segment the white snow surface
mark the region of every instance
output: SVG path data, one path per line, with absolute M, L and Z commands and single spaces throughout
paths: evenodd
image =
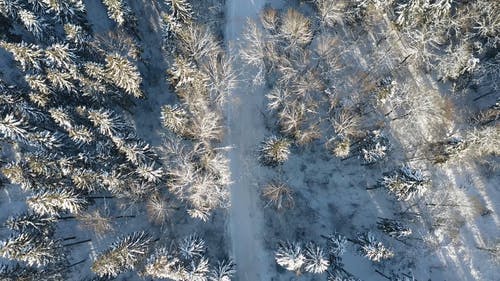
M 263 88 L 255 87 L 250 88 L 244 87 L 245 83 L 241 83 L 240 87 L 234 90 L 227 105 L 227 144 L 232 147 L 229 153 L 232 177 L 234 182 L 231 187 L 231 204 L 228 230 L 232 241 L 232 255 L 237 265 L 237 272 L 236 281 L 247 281 L 270 280 L 266 269 L 273 264 L 273 260 L 265 250 L 263 246 L 263 232 L 261 228 L 263 224 L 263 216 L 259 205 L 258 182 L 264 172 L 264 168 L 258 164 L 256 153 L 256 144 L 265 137 L 266 133 L 260 110 L 264 102 Z M 241 38 L 248 17 L 255 17 L 264 4 L 262 0 L 236 1 L 230 0 L 226 2 L 226 23 L 225 38 L 234 57 L 238 55 L 237 43 Z M 239 70 L 240 64 L 234 67 Z

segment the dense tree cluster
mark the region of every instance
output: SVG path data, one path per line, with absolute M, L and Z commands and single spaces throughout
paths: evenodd
M 0 242 L 0 257 L 20 262 L 19 266 L 2 268 L 2 278 L 33 280 L 33 275 L 47 276 L 47 280 L 64 280 L 71 253 L 70 247 L 91 240 L 63 243 L 76 237 L 60 238 L 55 229 L 74 220 L 81 226 L 94 231 L 90 234 L 100 239 L 115 230 L 114 220 L 135 217 L 109 214 L 127 208 L 144 208 L 153 223 L 162 224 L 180 208 L 177 201 L 186 201 L 189 215 L 206 220 L 213 209 L 228 206 L 228 192 L 226 188 L 230 181 L 228 163 L 223 149 L 217 146 L 223 136 L 221 107 L 234 83 L 234 73 L 214 30 L 196 21 L 192 5 L 186 0 L 167 0 L 162 4 L 163 20 L 170 19 L 170 41 L 166 45 L 175 45 L 174 61 L 170 66 L 168 78 L 179 97 L 179 105 L 165 105 L 161 117 L 166 128 L 174 134 L 168 136 L 164 149 L 166 159 L 160 159 L 154 147 L 138 135 L 133 120 L 134 104 L 149 95 L 141 73 L 146 63 L 141 44 L 144 38 L 139 37 L 133 2 L 119 0 L 103 0 L 102 5 L 111 20 L 111 30 L 97 32 L 89 21 L 84 2 L 79 0 L 57 1 L 0 1 L 0 15 L 7 23 L 5 33 L 0 34 L 0 47 L 6 54 L 2 61 L 13 69 L 3 72 L 0 82 L 0 140 L 3 148 L 12 149 L 12 154 L 1 162 L 2 180 L 18 186 L 26 193 L 27 211 L 10 217 L 4 224 L 13 234 Z M 153 239 L 142 231 L 124 237 L 94 259 L 92 269 L 97 276 L 114 277 L 125 271 L 134 270 L 149 254 Z M 232 262 L 221 262 L 201 280 L 229 280 L 234 271 Z M 108 202 L 99 202 L 108 198 L 113 201 L 111 209 Z M 170 143 L 178 145 L 184 149 L 173 149 Z M 195 280 L 185 275 L 182 280 Z

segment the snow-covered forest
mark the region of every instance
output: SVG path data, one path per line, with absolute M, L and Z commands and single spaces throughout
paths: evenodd
M 171 281 L 358 281 L 436 281 L 457 280 L 498 281 L 500 262 L 500 2 L 495 0 L 0 0 L 0 281 L 166 280 Z

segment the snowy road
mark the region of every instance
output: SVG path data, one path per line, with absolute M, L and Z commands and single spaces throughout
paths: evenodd
M 268 281 L 267 268 L 271 263 L 264 250 L 261 227 L 263 223 L 262 215 L 259 205 L 258 180 L 262 177 L 263 169 L 257 161 L 255 153 L 256 145 L 263 139 L 266 134 L 260 112 L 264 96 L 259 87 L 246 87 L 243 82 L 233 92 L 229 100 L 227 111 L 228 134 L 227 143 L 233 147 L 229 154 L 232 176 L 234 182 L 231 188 L 231 206 L 228 230 L 232 241 L 232 254 L 237 265 L 237 281 Z M 226 0 L 226 17 L 227 23 L 225 33 L 227 46 L 235 45 L 241 40 L 247 17 L 256 17 L 258 12 L 263 6 L 263 0 Z M 237 56 L 238 49 L 236 45 L 232 51 L 232 56 Z M 236 69 L 240 70 L 242 65 L 237 65 Z

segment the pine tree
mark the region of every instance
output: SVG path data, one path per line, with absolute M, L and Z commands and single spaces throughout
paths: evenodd
M 338 258 L 338 257 L 342 256 L 345 252 L 347 244 L 347 240 L 344 236 L 337 233 L 332 234 L 326 237 L 327 241 L 327 245 L 328 253 L 333 256 Z
M 80 190 L 85 192 L 89 192 L 89 193 L 98 189 L 100 185 L 99 186 L 100 177 L 100 173 L 94 171 L 89 169 L 85 169 L 79 168 L 74 170 L 72 174 L 70 175 L 71 179 L 71 180 L 76 188 Z
M 169 199 L 159 194 L 153 194 L 148 200 L 146 207 L 149 219 L 153 222 L 157 224 L 163 224 L 167 218 L 169 218 L 173 212 L 177 207 L 173 206 Z
M 19 19 L 28 31 L 32 33 L 37 39 L 41 39 L 43 37 L 43 33 L 46 28 L 46 24 L 43 23 L 43 21 L 30 11 L 24 9 L 20 9 L 17 14 Z
M 106 56 L 105 76 L 115 85 L 123 90 L 127 93 L 137 98 L 143 97 L 143 94 L 140 88 L 140 86 L 142 79 L 138 71 L 137 67 L 125 58 L 117 54 Z
M 11 237 L 4 241 L 0 241 L 0 256 L 6 258 L 27 263 L 30 266 L 43 266 L 60 260 L 61 258 L 60 246 L 54 241 L 47 238 L 38 237 L 29 233 L 21 233 L 20 235 Z
M 278 12 L 277 10 L 271 7 L 265 7 L 262 11 L 260 17 L 263 27 L 271 32 L 275 32 L 277 28 L 279 23 L 279 19 Z
M 153 162 L 152 162 L 148 164 L 147 163 L 143 163 L 138 166 L 136 170 L 136 173 L 142 178 L 149 182 L 154 183 L 160 182 L 162 177 L 163 177 L 163 170 L 158 167 L 154 167 L 157 165 Z
M 275 166 L 283 163 L 288 159 L 290 152 L 290 142 L 283 138 L 279 138 L 275 136 L 271 136 L 264 141 L 260 150 L 261 154 L 260 158 L 262 162 L 266 165 Z
M 85 6 L 82 0 L 42 0 L 49 8 L 49 10 L 54 14 L 58 22 L 62 22 L 64 23 L 72 20 L 76 21 L 81 19 L 85 10 Z
M 179 106 L 163 105 L 161 112 L 161 117 L 162 123 L 164 127 L 181 136 L 186 137 L 190 135 L 188 127 L 188 123 L 189 121 L 186 110 Z
M 123 3 L 122 0 L 102 0 L 104 5 L 106 6 L 108 12 L 108 16 L 113 20 L 120 26 L 121 26 L 125 23 L 126 13 L 126 8 Z
M 68 130 L 68 135 L 77 145 L 88 144 L 94 141 L 95 140 L 95 136 L 94 135 L 90 129 L 82 125 L 78 125 L 73 127 Z
M 411 235 L 413 231 L 409 228 L 405 226 L 400 222 L 394 219 L 380 218 L 377 222 L 377 227 L 382 231 L 392 237 L 399 238 L 405 237 Z
M 94 261 L 91 268 L 94 273 L 101 277 L 111 277 L 113 278 L 117 276 L 121 273 L 127 270 L 133 270 L 138 263 L 145 257 L 152 242 L 152 239 L 150 235 L 144 232 L 135 232 L 127 236 L 112 244 L 111 248 L 99 255 Z
M 75 67 L 75 63 L 74 63 L 77 58 L 73 51 L 69 48 L 68 44 L 55 43 L 45 49 L 44 51 L 48 67 L 53 67 L 62 68 L 66 70 L 73 70 Z
M 150 145 L 141 140 L 138 140 L 134 138 L 130 139 L 125 139 L 114 137 L 112 139 L 119 151 L 124 154 L 128 161 L 135 165 L 139 165 L 146 162 L 153 160 L 155 158 L 155 154 L 152 150 Z
M 171 16 L 175 19 L 185 24 L 187 24 L 191 22 L 193 15 L 191 4 L 187 1 L 189 0 L 164 0 L 167 4 L 171 11 Z
M 89 36 L 85 33 L 80 25 L 76 25 L 71 23 L 67 23 L 64 25 L 64 29 L 66 36 L 67 40 L 80 47 L 89 39 Z
M 306 258 L 304 254 L 302 253 L 302 249 L 299 243 L 286 241 L 287 242 L 280 242 L 277 250 L 275 253 L 275 258 L 277 263 L 281 266 L 288 270 L 293 271 L 299 274 L 301 270 L 305 263 Z
M 26 81 L 30 87 L 34 92 L 30 94 L 30 99 L 37 104 L 43 107 L 47 105 L 49 99 L 52 92 L 51 88 L 48 85 L 48 83 L 46 79 L 41 75 L 26 75 L 25 78 Z
M 39 281 L 41 280 L 46 281 L 64 281 L 66 276 L 59 270 L 43 269 L 39 269 L 31 267 L 24 267 L 17 264 L 13 266 L 6 266 L 0 265 L 0 281 Z
M 148 276 L 155 278 L 167 279 L 171 279 L 175 281 L 182 281 L 187 279 L 187 273 L 182 264 L 181 260 L 177 257 L 171 252 L 165 248 L 160 248 L 147 260 L 144 273 L 147 277 Z
M 175 34 L 179 33 L 181 28 L 182 28 L 182 24 L 175 18 L 170 14 L 164 13 L 165 12 L 161 13 L 161 27 L 163 38 L 163 40 L 164 44 L 168 46 Z
M 375 262 L 379 262 L 383 260 L 393 258 L 394 254 L 391 250 L 387 248 L 380 242 L 375 240 L 375 238 L 370 232 L 363 234 L 359 235 L 356 243 L 360 244 L 360 249 L 364 256 L 371 260 Z
M 2 13 L 5 17 L 13 19 L 17 17 L 17 11 L 21 10 L 22 8 L 20 1 L 16 0 L 4 0 L 0 1 L 0 13 Z
M 6 114 L 0 121 L 0 138 L 7 138 L 16 141 L 23 142 L 27 142 L 26 136 L 28 136 L 29 128 L 28 124 L 24 119 L 16 117 L 12 114 Z
M 9 218 L 5 223 L 7 227 L 19 233 L 32 233 L 35 235 L 42 234 L 45 236 L 49 236 L 53 233 L 56 220 L 54 217 L 30 212 L 26 212 L 17 216 Z
M 209 280 L 212 281 L 231 281 L 231 280 L 233 276 L 236 272 L 236 267 L 235 263 L 231 260 L 223 260 L 222 262 L 218 261 L 217 265 L 215 268 L 211 270 Z
M 367 137 L 364 138 L 362 144 L 360 148 L 362 158 L 366 164 L 372 164 L 381 161 L 387 157 L 387 153 L 390 147 L 389 145 L 389 141 L 380 131 L 374 131 L 369 133 Z
M 47 73 L 46 77 L 52 86 L 54 91 L 63 91 L 69 93 L 75 92 L 76 90 L 76 86 L 74 80 L 74 76 L 72 73 L 63 71 L 55 70 L 48 70 Z
M 428 178 L 423 174 L 421 170 L 415 169 L 405 164 L 403 167 L 389 175 L 383 177 L 380 183 L 383 187 L 387 188 L 391 193 L 395 195 L 398 200 L 407 201 L 418 195 L 420 195 L 425 191 L 428 186 L 430 182 Z
M 41 70 L 41 62 L 43 57 L 43 53 L 37 45 L 29 44 L 25 42 L 22 42 L 18 44 L 9 43 L 4 41 L 0 41 L 0 47 L 4 48 L 9 52 L 13 54 L 14 60 L 20 64 L 22 70 L 26 71 L 30 69 Z
M 209 270 L 209 263 L 208 259 L 203 257 L 204 258 L 196 259 L 198 260 L 193 260 L 185 267 L 186 269 L 186 276 L 187 276 L 186 280 L 201 281 L 207 281 L 207 277 L 210 271 Z
M 333 27 L 338 23 L 342 21 L 343 12 L 340 8 L 339 2 L 331 0 L 314 0 L 317 7 L 320 20 L 321 24 L 322 24 L 328 27 Z
M 93 109 L 88 109 L 86 113 L 88 118 L 95 127 L 98 128 L 100 133 L 109 137 L 112 137 L 117 135 L 121 132 L 126 128 L 126 124 L 120 116 L 113 112 L 109 110 L 101 109 L 97 110 Z
M 204 256 L 206 250 L 205 241 L 202 239 L 197 235 L 190 235 L 182 240 L 179 244 L 178 248 L 179 250 L 180 257 L 185 260 L 191 260 L 196 258 L 200 258 Z
M 9 163 L 3 167 L 2 167 L 1 171 L 4 177 L 5 176 L 11 183 L 18 184 L 19 184 L 22 189 L 25 190 L 29 190 L 33 188 L 34 184 L 34 182 L 26 171 L 25 167 L 22 166 L 20 162 L 12 162 L 14 163 Z
M 44 191 L 34 195 L 28 198 L 27 201 L 28 206 L 35 212 L 42 215 L 58 215 L 60 212 L 65 211 L 77 214 L 83 210 L 87 204 L 86 200 L 82 198 L 75 192 L 63 189 L 60 189 L 52 191 Z
M 322 273 L 326 271 L 330 264 L 330 263 L 325 254 L 323 249 L 317 245 L 311 242 L 306 247 L 304 253 L 304 269 L 308 272 L 317 274 Z
M 351 151 L 351 141 L 349 138 L 345 137 L 343 138 L 333 138 L 329 140 L 328 146 L 333 146 L 332 151 L 332 152 L 335 156 L 340 158 L 344 158 L 348 157 Z

